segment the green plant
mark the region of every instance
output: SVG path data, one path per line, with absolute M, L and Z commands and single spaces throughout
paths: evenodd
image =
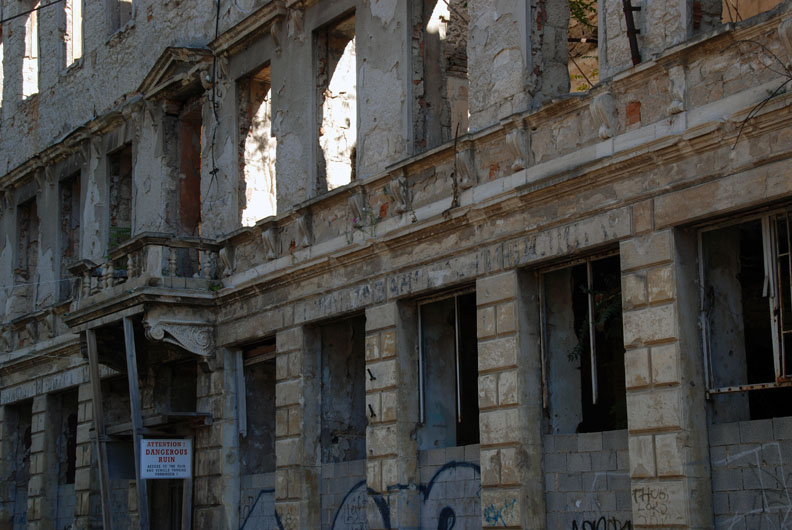
M 570 14 L 572 18 L 588 28 L 593 29 L 594 27 L 589 21 L 589 15 L 590 15 L 596 12 L 596 0 L 569 0 Z

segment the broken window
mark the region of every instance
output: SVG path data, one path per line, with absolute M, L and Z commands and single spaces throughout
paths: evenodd
M 105 0 L 106 17 L 109 33 L 113 33 L 123 27 L 134 18 L 134 9 L 133 0 Z
M 82 28 L 83 24 L 82 15 L 83 0 L 66 0 L 64 3 L 64 17 L 63 36 L 65 67 L 69 66 L 81 58 L 83 45 L 82 34 Z
M 416 23 L 420 30 L 415 33 L 413 40 L 416 52 L 414 73 L 415 109 L 416 151 L 420 152 L 437 146 L 467 132 L 468 126 L 467 40 L 469 18 L 466 0 L 415 0 L 418 4 L 415 11 L 420 18 Z
M 321 354 L 321 424 L 320 441 L 322 457 L 322 463 L 334 463 L 365 459 L 365 432 L 367 424 L 365 393 L 365 349 L 364 345 L 365 325 L 365 317 L 354 317 L 320 326 Z
M 420 429 L 418 435 L 418 450 L 479 444 L 478 372 L 478 353 L 475 293 L 470 292 L 421 303 L 419 307 L 419 365 Z
M 240 474 L 247 475 L 275 472 L 275 362 L 276 344 L 274 338 L 253 347 L 248 348 L 242 353 L 244 378 L 244 414 L 240 414 L 240 431 L 241 435 L 239 452 L 240 456 Z
M 26 98 L 38 93 L 39 57 L 39 43 L 38 12 L 39 2 L 37 1 L 25 1 L 25 8 L 30 11 L 27 16 L 25 24 L 25 35 L 23 65 L 23 89 L 22 97 Z
M 37 265 L 39 233 L 39 218 L 37 212 L 36 198 L 32 198 L 20 204 L 17 208 L 17 261 L 15 270 L 15 274 L 18 280 L 23 283 L 29 283 L 33 281 Z
M 57 480 L 56 528 L 68 528 L 74 519 L 76 499 L 74 493 L 77 445 L 78 403 L 78 391 L 71 391 L 62 394 L 56 398 L 55 402 L 57 407 L 54 424 L 52 426 L 55 431 L 55 457 Z
M 598 49 L 597 6 L 597 0 L 569 0 L 570 13 L 568 35 L 568 64 L 571 92 L 586 92 L 599 82 Z
M 578 262 L 543 271 L 541 275 L 541 341 L 546 377 L 545 399 L 544 403 L 552 433 L 581 433 L 623 429 L 627 427 L 621 295 L 621 279 L 619 255 L 583 259 Z
M 71 297 L 73 284 L 68 268 L 79 259 L 80 231 L 80 174 L 78 173 L 60 181 L 59 185 L 60 241 L 60 277 L 59 300 L 65 300 Z
M 109 226 L 108 249 L 113 249 L 131 236 L 132 207 L 132 145 L 126 145 L 109 155 Z
M 355 178 L 357 132 L 357 121 L 355 31 L 355 17 L 350 16 L 317 31 L 315 37 L 317 59 L 316 84 L 317 96 L 316 100 L 318 137 L 317 156 L 317 192 L 323 192 L 347 184 Z
M 717 423 L 789 415 L 792 411 L 792 296 L 790 248 L 790 210 L 780 210 L 737 221 L 705 228 L 700 232 L 699 243 L 701 286 L 700 324 L 702 328 L 708 388 L 712 403 L 712 418 Z
M 780 4 L 782 0 L 706 0 L 700 3 L 704 6 L 711 4 L 716 8 L 721 7 L 721 19 L 723 23 L 739 22 L 769 10 Z M 694 25 L 696 22 L 696 15 L 694 6 Z
M 272 136 L 272 128 L 270 66 L 266 65 L 252 74 L 240 80 L 238 86 L 239 96 L 240 136 L 240 199 L 241 225 L 252 226 L 259 220 L 277 214 L 276 201 L 276 179 L 275 175 L 276 141 Z

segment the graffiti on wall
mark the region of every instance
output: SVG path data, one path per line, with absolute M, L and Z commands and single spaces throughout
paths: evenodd
M 439 468 L 428 482 L 418 486 L 421 503 L 421 529 L 455 530 L 480 526 L 480 468 L 478 464 L 467 462 L 448 462 Z M 382 522 L 382 528 L 392 529 L 387 498 L 366 486 L 366 481 L 362 480 L 353 485 L 346 494 L 334 514 L 331 530 L 363 530 L 367 528 L 367 502 L 374 502 Z M 255 497 L 250 495 L 243 499 L 240 514 L 241 523 L 240 530 L 284 530 L 283 524 L 275 509 L 274 489 L 261 489 Z M 410 489 L 409 485 L 395 485 L 388 488 L 391 493 Z M 500 517 L 506 517 L 508 513 L 502 512 Z

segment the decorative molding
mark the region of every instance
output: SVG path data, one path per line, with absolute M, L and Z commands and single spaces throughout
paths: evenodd
M 278 250 L 279 236 L 277 227 L 271 226 L 264 229 L 261 235 L 265 251 L 265 258 L 269 260 L 277 258 L 279 249 Z
M 311 217 L 309 213 L 304 213 L 296 218 L 297 236 L 296 245 L 301 248 L 309 246 L 312 244 Z
M 24 323 L 24 327 L 27 334 L 31 342 L 38 342 L 39 338 L 37 328 L 37 323 L 35 319 L 31 319 Z
M 220 276 L 223 278 L 230 276 L 234 273 L 234 269 L 233 250 L 231 247 L 224 247 L 219 250 L 218 254 L 220 271 Z
M 403 174 L 390 180 L 388 187 L 389 192 L 393 197 L 396 203 L 396 213 L 404 213 L 410 209 L 411 201 L 410 193 L 407 176 Z
M 161 320 L 153 318 L 146 318 L 144 322 L 146 336 L 150 339 L 164 342 L 176 345 L 190 352 L 204 357 L 213 355 L 215 347 L 214 329 L 212 325 L 202 321 L 175 320 Z
M 10 326 L 3 326 L 0 330 L 0 351 L 4 352 L 8 352 L 12 350 L 13 338 L 13 333 Z
M 604 93 L 595 97 L 588 106 L 593 119 L 599 127 L 599 137 L 604 140 L 612 137 L 614 134 L 617 113 L 614 98 L 608 93 Z
M 529 145 L 530 138 L 529 133 L 524 129 L 519 127 L 513 129 L 506 134 L 506 144 L 510 152 L 514 159 L 514 161 L 511 167 L 512 171 L 516 171 L 524 169 L 529 165 L 530 154 Z
M 468 189 L 474 186 L 476 182 L 475 166 L 474 159 L 474 153 L 472 148 L 466 148 L 456 152 L 456 158 L 455 163 L 457 171 L 458 184 L 461 189 Z
M 685 110 L 685 95 L 686 87 L 684 66 L 677 65 L 670 68 L 668 72 L 669 92 L 671 96 L 672 100 L 667 109 L 667 113 L 670 115 L 681 113 Z
M 48 311 L 39 321 L 39 335 L 43 335 L 47 339 L 55 337 L 55 315 L 53 311 Z

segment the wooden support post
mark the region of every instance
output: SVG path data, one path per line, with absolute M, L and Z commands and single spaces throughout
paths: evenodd
M 99 479 L 103 522 L 104 528 L 108 530 L 112 529 L 110 513 L 109 492 L 109 475 L 106 442 L 106 434 L 104 422 L 102 395 L 98 364 L 98 355 L 95 331 L 89 328 L 86 333 L 89 363 L 90 378 L 92 393 L 93 416 L 97 445 L 99 468 Z
M 135 470 L 138 499 L 138 506 L 139 522 L 141 530 L 149 530 L 147 489 L 145 480 L 141 478 L 141 459 L 142 417 L 137 363 L 133 324 L 130 317 L 123 317 L 123 324 L 126 352 L 127 372 L 129 384 L 130 402 L 135 461 Z

